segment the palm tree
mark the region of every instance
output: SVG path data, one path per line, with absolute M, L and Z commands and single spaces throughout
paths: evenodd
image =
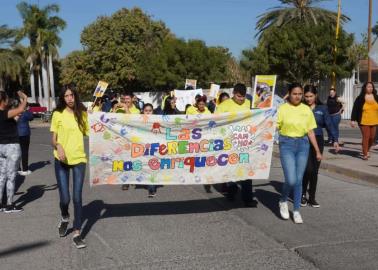
M 14 42 L 15 30 L 9 28 L 5 25 L 1 25 L 0 28 L 0 86 L 0 90 L 5 90 L 5 80 L 8 79 L 15 80 L 20 77 L 24 60 L 17 50 L 14 49 Z
M 23 20 L 23 26 L 19 32 L 18 39 L 26 38 L 25 37 L 29 39 L 30 43 L 28 58 L 30 68 L 32 93 L 35 93 L 34 86 L 34 79 L 35 73 L 38 74 L 38 83 L 39 87 L 43 86 L 44 97 L 48 99 L 47 106 L 50 111 L 50 90 L 53 97 L 55 96 L 53 76 L 53 68 L 52 63 L 53 57 L 57 57 L 57 49 L 61 44 L 61 40 L 58 35 L 60 31 L 64 29 L 66 25 L 64 20 L 57 16 L 51 16 L 52 13 L 59 13 L 59 6 L 55 4 L 48 5 L 41 9 L 36 5 L 31 5 L 21 1 L 17 6 Z M 42 85 L 40 82 L 42 74 Z
M 336 24 L 337 18 L 337 13 L 330 11 L 326 9 L 314 6 L 314 4 L 325 1 L 326 0 L 280 0 L 283 6 L 276 7 L 269 11 L 258 16 L 259 20 L 256 24 L 256 28 L 259 32 L 255 35 L 260 37 L 263 32 L 271 27 L 280 27 L 286 24 L 294 22 L 299 22 L 307 24 L 315 24 L 315 25 L 324 23 L 331 25 Z M 341 19 L 342 23 L 346 22 L 350 20 L 347 16 L 343 15 L 342 14 Z

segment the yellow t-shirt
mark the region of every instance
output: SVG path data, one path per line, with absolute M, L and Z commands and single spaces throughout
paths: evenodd
M 131 108 L 129 108 L 130 113 L 133 114 L 140 114 L 139 108 L 138 110 L 135 106 L 134 104 Z M 116 109 L 115 113 L 126 113 L 126 112 L 124 108 L 120 108 Z
M 361 125 L 366 125 L 373 126 L 378 125 L 378 103 L 374 100 L 372 101 L 365 101 L 363 108 L 361 121 Z
M 93 108 L 93 112 L 100 112 L 101 110 L 100 106 L 94 106 Z
M 75 165 L 81 163 L 86 163 L 87 161 L 86 155 L 84 149 L 84 142 L 83 137 L 88 135 L 89 131 L 88 118 L 87 113 L 83 113 L 84 120 L 85 126 L 85 135 L 80 130 L 78 124 L 75 118 L 73 113 L 68 112 L 66 109 L 61 112 L 55 111 L 53 114 L 51 124 L 50 131 L 57 134 L 57 142 L 63 147 L 66 156 L 66 160 L 61 162 L 70 165 Z M 58 159 L 58 155 L 56 150 L 54 150 L 54 157 Z
M 204 114 L 211 114 L 211 113 L 206 106 L 205 109 L 203 112 L 201 112 L 197 109 L 199 108 L 194 107 L 196 106 L 191 106 L 186 110 L 186 114 L 189 115 Z
M 246 99 L 245 99 L 244 103 L 240 105 L 235 102 L 232 98 L 231 98 L 224 101 L 220 104 L 218 105 L 216 109 L 216 113 L 235 112 L 245 111 L 249 111 L 251 106 L 251 104 L 250 100 Z
M 296 106 L 292 105 L 289 103 L 285 103 L 279 107 L 278 112 L 277 126 L 281 135 L 289 137 L 302 137 L 306 135 L 311 130 L 315 129 L 317 126 L 315 118 L 313 113 L 309 106 L 301 103 L 300 105 Z

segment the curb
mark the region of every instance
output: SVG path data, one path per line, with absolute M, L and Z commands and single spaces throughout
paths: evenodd
M 377 174 L 361 171 L 351 168 L 343 167 L 333 164 L 331 164 L 326 161 L 322 161 L 319 168 L 332 173 L 336 173 L 340 175 L 349 177 L 357 179 L 361 181 L 362 181 L 374 184 L 378 184 L 378 178 Z M 280 158 L 279 151 L 273 150 L 273 157 Z

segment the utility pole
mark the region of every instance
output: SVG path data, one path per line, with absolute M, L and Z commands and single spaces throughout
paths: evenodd
M 334 65 L 336 65 L 337 49 L 337 43 L 339 36 L 340 23 L 341 13 L 341 0 L 338 0 L 338 10 L 336 26 L 335 42 L 334 51 Z M 334 71 L 332 73 L 332 87 L 336 89 L 336 75 Z
M 368 53 L 370 53 L 371 49 L 371 40 L 372 24 L 371 26 L 372 18 L 372 0 L 369 0 L 369 8 L 368 25 Z M 369 55 L 368 58 L 368 82 L 371 82 L 372 80 L 372 74 L 371 61 Z

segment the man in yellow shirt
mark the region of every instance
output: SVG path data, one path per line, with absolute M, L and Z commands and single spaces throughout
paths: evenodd
M 133 102 L 133 94 L 124 92 L 125 93 L 122 93 L 120 97 L 120 101 L 117 105 L 118 108 L 117 108 L 115 112 L 118 113 L 136 114 L 140 114 L 140 113 L 139 109 L 136 108 Z
M 120 99 L 120 103 L 117 104 L 118 107 L 115 112 L 117 113 L 136 114 L 140 114 L 140 113 L 139 109 L 136 108 L 133 102 L 133 94 L 131 93 L 125 92 L 121 94 Z M 121 187 L 122 190 L 128 190 L 129 188 L 129 184 L 123 184 Z
M 246 111 L 250 110 L 251 106 L 250 100 L 246 99 L 246 85 L 239 83 L 234 86 L 233 93 L 233 97 L 222 102 L 216 109 L 216 113 L 237 112 Z M 242 199 L 246 207 L 257 207 L 257 201 L 253 199 L 252 186 L 252 180 L 249 179 L 241 181 L 241 185 Z M 227 198 L 232 201 L 234 200 L 238 189 L 236 182 L 229 182 L 228 185 L 228 189 Z

